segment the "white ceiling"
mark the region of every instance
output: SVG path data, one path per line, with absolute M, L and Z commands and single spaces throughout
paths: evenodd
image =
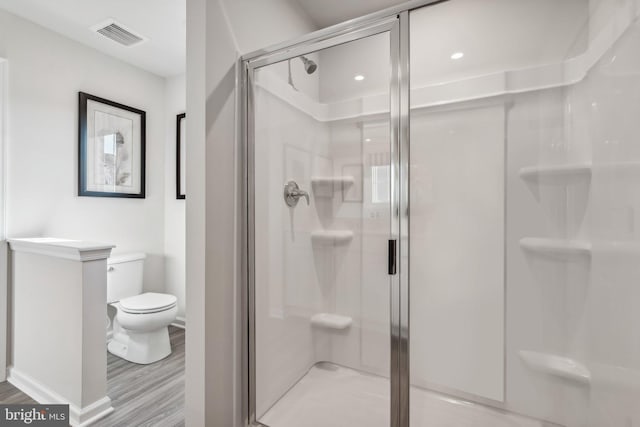
M 131 64 L 165 77 L 184 73 L 186 64 L 186 0 L 23 0 L 0 0 L 0 8 L 8 11 Z M 88 29 L 109 18 L 113 18 L 127 28 L 150 39 L 136 46 L 124 47 Z
M 165 77 L 184 73 L 186 64 L 186 0 L 0 0 L 1 8 L 105 53 L 141 68 Z M 402 3 L 405 0 L 289 0 L 299 7 L 319 29 Z M 104 21 L 111 17 L 127 28 L 147 38 L 147 42 L 128 48 L 120 45 L 92 31 L 89 28 Z
M 329 26 L 387 8 L 396 5 L 403 3 L 408 0 L 321 0 L 291 0 L 301 6 L 308 16 L 318 28 L 323 28 Z

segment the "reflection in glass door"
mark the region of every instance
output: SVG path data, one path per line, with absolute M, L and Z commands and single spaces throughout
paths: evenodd
M 397 276 L 389 275 L 388 243 L 392 236 L 391 208 L 394 198 L 392 145 L 397 142 L 391 117 L 392 78 L 398 79 L 392 68 L 392 42 L 397 43 L 397 23 L 393 20 L 381 26 L 333 43 L 322 42 L 324 49 L 308 50 L 296 55 L 250 63 L 249 166 L 250 226 L 253 230 L 253 257 L 250 261 L 250 297 L 254 315 L 250 322 L 250 366 L 251 410 L 256 422 L 272 427 L 339 427 L 344 425 L 387 427 L 391 425 L 391 307 Z M 355 52 L 367 52 L 365 63 L 356 59 Z

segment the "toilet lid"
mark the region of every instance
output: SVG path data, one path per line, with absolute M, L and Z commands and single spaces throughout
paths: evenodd
M 135 313 L 156 312 L 173 307 L 177 303 L 177 298 L 173 295 L 149 292 L 134 296 L 121 299 L 119 303 L 121 308 L 126 312 Z

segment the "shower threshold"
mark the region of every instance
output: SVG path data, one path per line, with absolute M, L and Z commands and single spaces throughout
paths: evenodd
M 389 384 L 388 379 L 325 362 L 315 365 L 258 420 L 265 425 L 271 427 L 389 427 Z M 411 427 L 547 427 L 553 425 L 544 422 L 505 412 L 486 406 L 461 400 L 412 386 L 411 391 Z

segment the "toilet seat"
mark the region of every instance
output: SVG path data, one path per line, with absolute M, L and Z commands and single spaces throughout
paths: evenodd
M 119 301 L 119 305 L 121 310 L 127 313 L 134 314 L 142 314 L 159 312 L 168 310 L 176 306 L 177 302 L 177 298 L 173 295 L 149 292 L 130 297 L 124 298 Z

